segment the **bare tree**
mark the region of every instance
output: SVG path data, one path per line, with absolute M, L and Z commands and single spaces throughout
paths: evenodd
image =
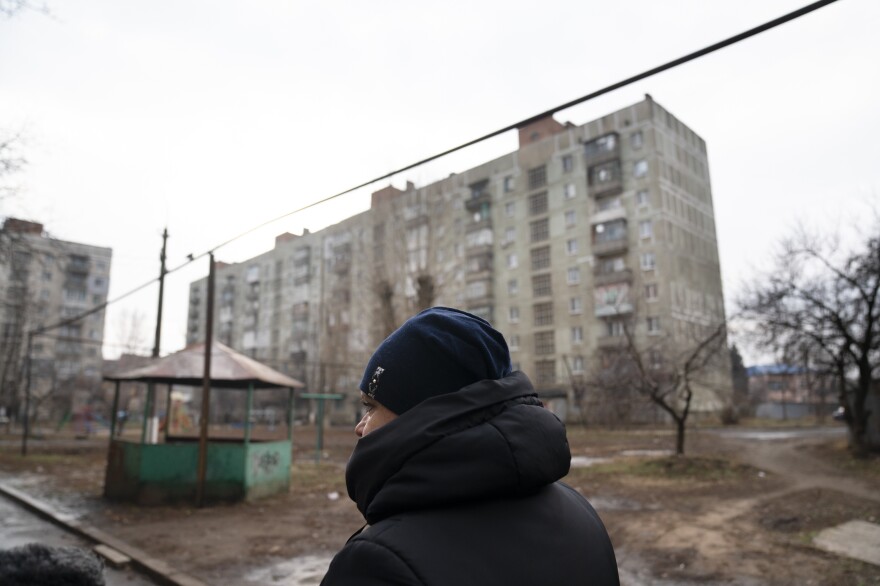
M 149 347 L 149 334 L 145 329 L 145 314 L 137 309 L 123 309 L 118 314 L 116 320 L 116 342 L 122 351 L 129 354 L 137 354 L 144 353 Z
M 686 426 L 697 388 L 710 389 L 713 385 L 707 376 L 708 371 L 718 366 L 726 346 L 726 321 L 699 328 L 700 332 L 690 340 L 676 340 L 673 336 L 641 337 L 635 331 L 635 317 L 621 320 L 622 330 L 620 344 L 603 352 L 603 363 L 590 381 L 591 386 L 625 396 L 629 392 L 634 391 L 664 412 L 672 419 L 676 427 L 676 454 L 684 455 Z
M 28 163 L 22 152 L 22 139 L 20 134 L 16 134 L 0 133 L 0 202 L 17 194 L 20 187 L 13 182 L 13 178 L 21 172 Z M 0 247 L 5 243 L 0 242 Z
M 49 13 L 48 7 L 46 3 L 39 3 L 28 0 L 0 0 L 0 15 L 9 18 L 26 9 L 41 12 L 45 14 Z
M 368 277 L 369 286 L 374 295 L 377 311 L 375 338 L 376 344 L 398 328 L 406 317 L 435 305 L 443 287 L 446 276 L 437 257 L 438 237 L 436 233 L 440 221 L 426 194 L 416 191 L 410 182 L 405 192 L 389 186 L 374 195 L 374 216 L 377 220 L 373 227 L 372 239 L 373 243 L 371 273 Z
M 876 226 L 857 251 L 842 253 L 835 239 L 823 240 L 802 230 L 792 238 L 785 241 L 771 271 L 753 283 L 740 301 L 745 317 L 757 323 L 757 343 L 766 349 L 790 354 L 802 345 L 811 348 L 818 366 L 836 377 L 840 404 L 844 406 L 851 450 L 860 455 L 880 446 L 868 446 L 867 424 L 870 413 L 865 406 L 872 382 L 880 375 L 880 226 Z

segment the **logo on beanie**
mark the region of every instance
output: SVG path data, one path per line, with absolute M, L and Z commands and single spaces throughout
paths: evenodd
M 373 374 L 368 387 L 368 394 L 371 398 L 375 398 L 375 394 L 378 388 L 379 380 L 380 377 L 385 370 L 385 369 L 381 367 L 377 367 Z

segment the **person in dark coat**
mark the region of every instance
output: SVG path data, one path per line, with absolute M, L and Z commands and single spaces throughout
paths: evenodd
M 525 373 L 511 371 L 509 351 L 502 335 L 483 319 L 455 309 L 435 307 L 410 319 L 379 346 L 367 365 L 360 387 L 366 413 L 355 429 L 359 439 L 346 469 L 347 492 L 367 521 L 334 558 L 321 584 L 325 586 L 420 585 L 429 586 L 606 585 L 620 584 L 612 543 L 596 511 L 580 493 L 558 481 L 570 471 L 570 452 L 563 423 L 543 406 Z

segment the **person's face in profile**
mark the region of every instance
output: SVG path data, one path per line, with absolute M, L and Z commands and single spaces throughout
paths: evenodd
M 362 418 L 355 428 L 356 435 L 361 438 L 376 430 L 398 417 L 398 416 L 386 407 L 382 405 L 362 392 L 361 399 L 365 412 Z

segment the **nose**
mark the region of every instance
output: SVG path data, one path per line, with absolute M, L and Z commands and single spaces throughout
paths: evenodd
M 366 425 L 368 414 L 364 414 L 364 415 L 355 428 L 355 433 L 359 438 L 363 437 L 364 433 L 364 429 Z

